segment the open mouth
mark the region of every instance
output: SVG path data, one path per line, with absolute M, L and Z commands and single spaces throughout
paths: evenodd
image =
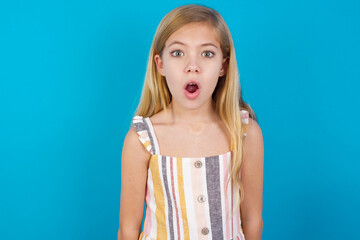
M 197 89 L 199 89 L 198 85 L 195 83 L 189 83 L 186 87 L 185 89 L 190 93 L 194 93 Z
M 200 92 L 200 87 L 194 80 L 193 82 L 189 82 L 185 87 L 184 91 L 185 95 L 188 99 L 194 100 L 195 99 L 199 96 Z

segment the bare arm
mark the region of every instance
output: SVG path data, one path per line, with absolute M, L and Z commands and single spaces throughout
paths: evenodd
M 241 175 L 242 182 L 245 194 L 243 202 L 241 204 L 241 219 L 245 237 L 246 240 L 261 240 L 262 236 L 263 222 L 262 216 L 263 192 L 263 176 L 264 154 L 263 138 L 261 130 L 257 122 L 250 118 L 247 133 L 244 142 L 244 156 L 242 164 Z
M 152 155 L 147 151 L 139 140 L 134 126 L 132 127 L 127 134 L 124 141 L 122 153 L 121 174 L 121 187 L 120 208 L 119 221 L 118 240 L 138 240 L 140 234 L 142 218 L 143 218 L 145 194 L 146 186 L 148 161 Z

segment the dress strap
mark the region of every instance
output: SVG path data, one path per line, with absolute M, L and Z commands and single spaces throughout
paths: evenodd
M 249 122 L 249 112 L 246 110 L 241 110 L 241 118 L 243 125 L 242 125 L 244 128 L 244 135 L 242 136 L 246 137 L 247 135 L 247 129 Z
M 241 116 L 242 126 L 244 129 L 243 138 L 247 136 L 247 129 L 249 122 L 249 112 L 246 110 L 241 110 L 240 113 Z M 231 152 L 233 149 L 233 142 L 231 138 Z
M 152 155 L 159 154 L 159 147 L 157 139 L 151 122 L 149 118 L 149 117 L 144 118 L 144 117 L 137 115 L 135 117 L 134 115 L 132 122 L 136 129 L 139 139 L 142 143 L 148 152 L 152 154 Z

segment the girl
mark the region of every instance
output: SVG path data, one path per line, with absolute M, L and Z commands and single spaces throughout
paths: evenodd
M 205 239 L 233 239 L 260 240 L 262 233 L 263 143 L 261 130 L 252 109 L 242 99 L 234 47 L 231 35 L 225 22 L 218 12 L 205 6 L 192 4 L 179 7 L 168 13 L 158 27 L 151 48 L 141 100 L 129 131 L 124 140 L 122 156 L 122 177 L 118 239 L 124 240 Z M 146 203 L 144 230 L 140 233 L 145 199 Z

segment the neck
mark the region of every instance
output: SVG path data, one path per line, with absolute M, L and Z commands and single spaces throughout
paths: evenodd
M 169 104 L 168 109 L 170 113 L 170 119 L 175 123 L 189 124 L 192 125 L 195 123 L 210 123 L 218 120 L 219 118 L 215 110 L 215 104 L 211 98 L 208 101 L 198 108 L 194 109 L 188 109 L 179 104 L 175 101 L 174 100 Z

